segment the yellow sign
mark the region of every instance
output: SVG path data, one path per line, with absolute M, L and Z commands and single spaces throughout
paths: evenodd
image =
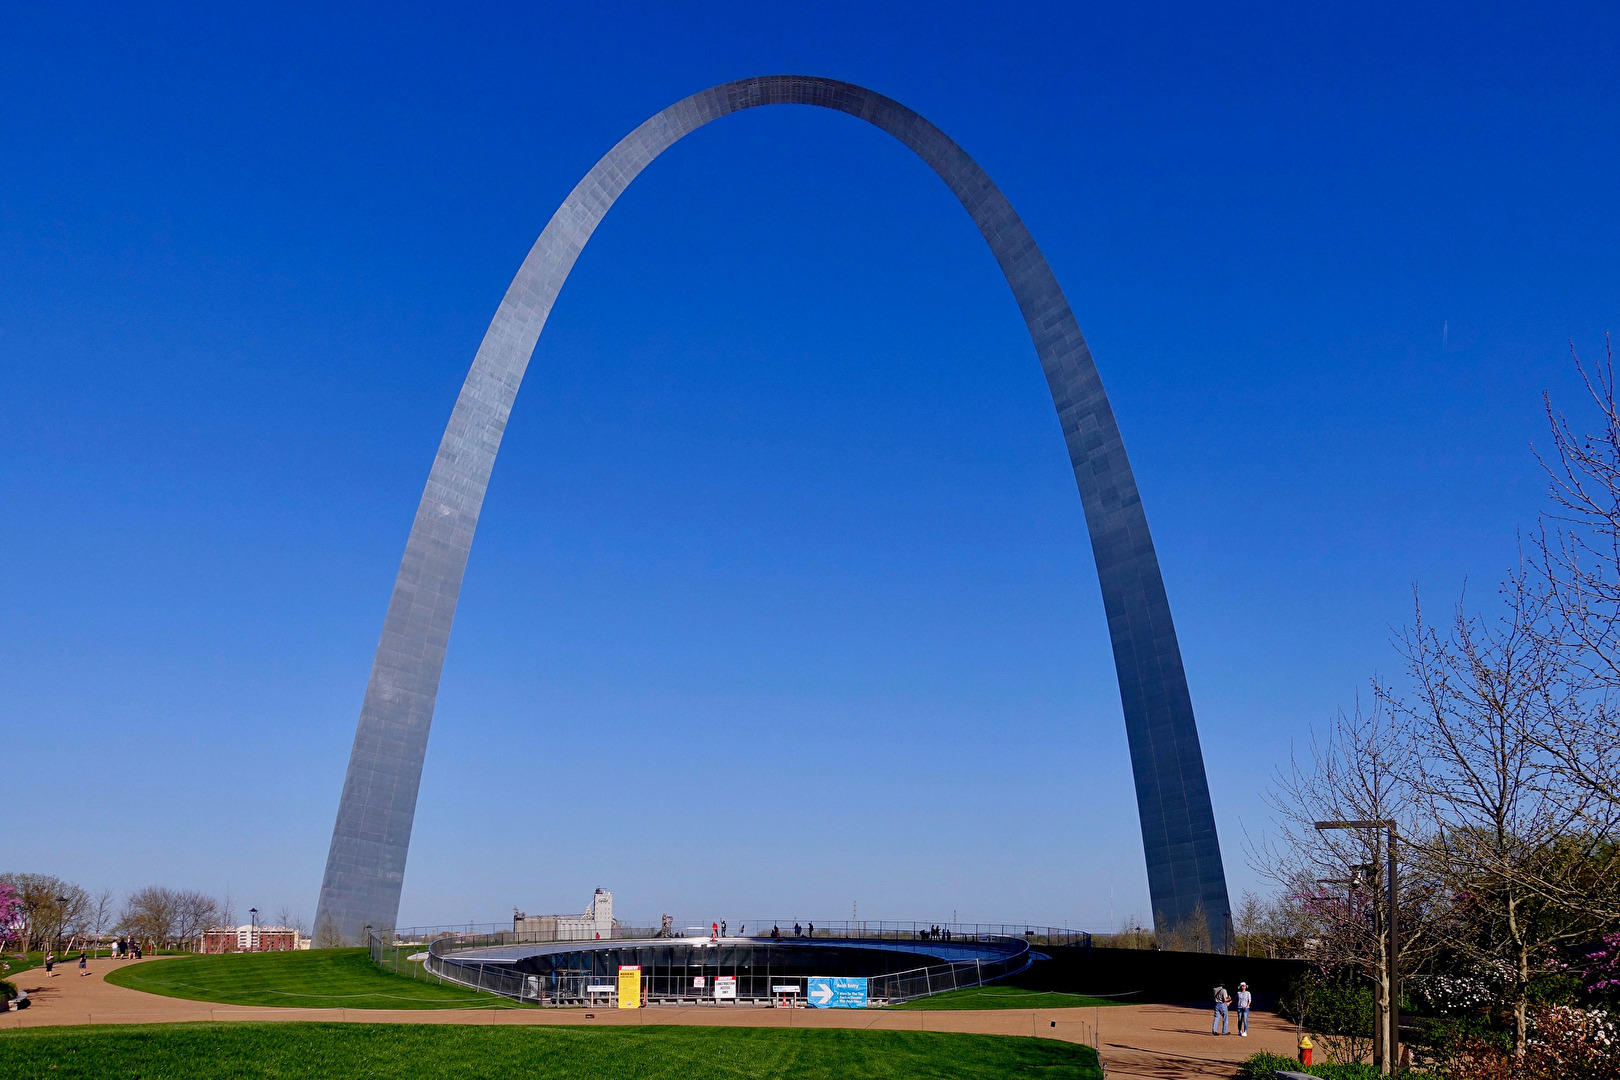
M 641 969 L 639 965 L 621 965 L 618 974 L 618 1009 L 635 1009 L 641 1007 Z

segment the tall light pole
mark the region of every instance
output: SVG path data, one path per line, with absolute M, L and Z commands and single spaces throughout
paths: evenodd
M 1387 1012 L 1387 1033 L 1382 1040 L 1385 1050 L 1380 1070 L 1386 1074 L 1396 1072 L 1400 1061 L 1399 1010 L 1399 932 L 1397 900 L 1397 822 L 1389 819 L 1376 820 L 1331 821 L 1315 822 L 1317 831 L 1342 830 L 1385 830 L 1388 838 L 1388 956 L 1389 998 Z
M 54 899 L 58 907 L 58 918 L 57 949 L 61 950 L 61 941 L 67 913 L 67 905 L 71 902 L 69 897 L 63 895 Z
M 258 937 L 257 922 L 258 909 L 255 907 L 250 907 L 250 930 L 249 951 L 258 951 L 260 943 Z

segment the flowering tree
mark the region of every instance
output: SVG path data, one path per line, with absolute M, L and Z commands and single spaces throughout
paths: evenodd
M 0 881 L 0 952 L 19 938 L 22 909 L 22 900 L 16 888 L 8 882 Z

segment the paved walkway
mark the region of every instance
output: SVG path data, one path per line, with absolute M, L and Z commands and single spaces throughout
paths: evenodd
M 438 1024 L 706 1025 L 748 1027 L 804 1027 L 906 1030 L 1035 1036 L 1096 1045 L 1099 1023 L 1101 1052 L 1110 1077 L 1140 1080 L 1231 1078 L 1235 1063 L 1262 1049 L 1293 1056 L 1293 1028 L 1271 1014 L 1254 1014 L 1249 1038 L 1215 1037 L 1208 1033 L 1209 1015 L 1205 1010 L 1166 1005 L 1117 1006 L 1103 1009 L 1052 1009 L 972 1011 L 771 1009 L 750 1007 L 658 1007 L 641 1010 L 513 1009 L 388 1010 L 283 1008 L 218 1005 L 150 994 L 106 983 L 104 973 L 132 962 L 163 962 L 161 957 L 140 961 L 92 960 L 88 976 L 80 976 L 74 963 L 60 967 L 54 978 L 35 968 L 13 978 L 34 1003 L 27 1011 L 0 1013 L 0 1029 L 87 1024 L 135 1024 L 210 1021 L 303 1021 Z

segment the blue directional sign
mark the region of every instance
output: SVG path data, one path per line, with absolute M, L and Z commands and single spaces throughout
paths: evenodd
M 868 1003 L 867 990 L 868 980 L 864 978 L 825 977 L 809 977 L 807 981 L 806 997 L 811 1005 L 818 1008 L 866 1008 Z

